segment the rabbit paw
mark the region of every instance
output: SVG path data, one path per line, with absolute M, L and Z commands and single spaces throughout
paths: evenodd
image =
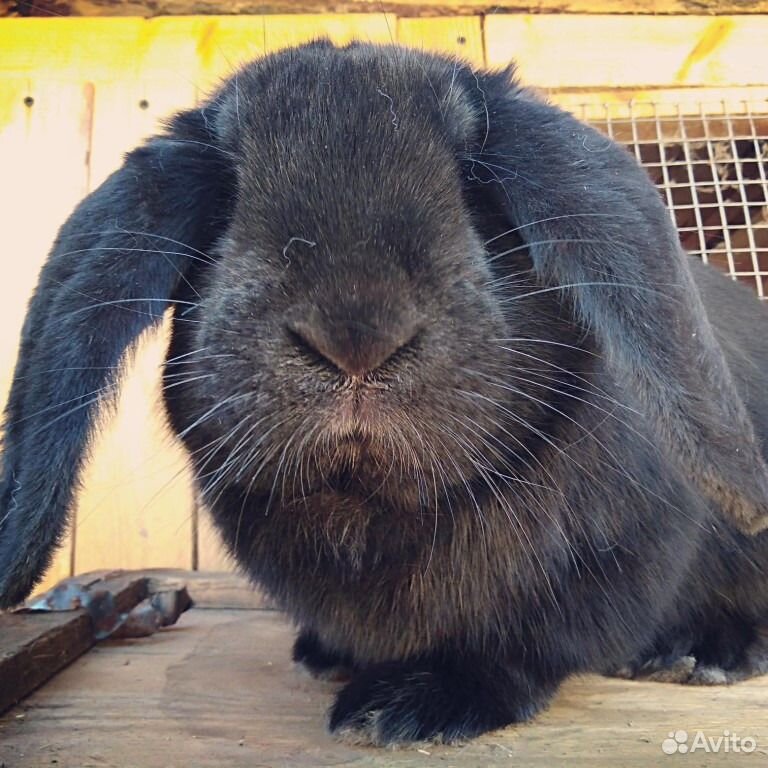
M 512 682 L 504 673 L 498 675 L 504 684 L 477 670 L 460 673 L 432 668 L 420 669 L 394 664 L 372 666 L 359 674 L 341 690 L 331 711 L 329 726 L 332 733 L 347 743 L 383 746 L 394 746 L 424 742 L 453 744 L 514 722 L 526 721 L 539 709 L 545 698 L 538 703 L 528 695 L 528 688 L 504 688 Z M 526 689 L 526 696 L 521 699 L 516 693 Z
M 627 665 L 609 671 L 607 675 L 628 679 L 705 686 L 728 685 L 768 673 L 768 626 L 747 626 L 739 625 L 735 628 L 721 627 L 719 632 L 712 632 L 707 635 L 708 642 L 691 648 L 685 653 L 671 653 L 646 656 Z

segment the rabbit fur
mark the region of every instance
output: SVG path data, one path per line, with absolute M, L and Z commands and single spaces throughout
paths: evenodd
M 174 328 L 165 368 L 164 402 L 171 426 L 188 450 L 201 494 L 239 566 L 287 611 L 300 629 L 293 657 L 317 675 L 348 679 L 330 710 L 330 730 L 353 741 L 389 745 L 426 739 L 452 742 L 533 717 L 570 674 L 590 671 L 698 683 L 733 682 L 767 670 L 768 526 L 768 313 L 752 293 L 685 255 L 658 192 L 626 150 L 519 85 L 511 69 L 491 73 L 452 59 L 398 48 L 320 41 L 265 57 L 243 68 L 199 108 L 179 113 L 80 205 L 61 229 L 30 305 L 5 420 L 0 491 L 0 604 L 11 607 L 29 594 L 62 536 L 100 410 L 113 400 L 126 351 L 172 307 Z

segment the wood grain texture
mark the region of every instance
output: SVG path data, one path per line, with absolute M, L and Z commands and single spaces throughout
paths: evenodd
M 451 16 L 440 18 L 400 18 L 397 23 L 397 42 L 421 50 L 441 52 L 464 59 L 479 67 L 483 66 L 485 58 L 482 23 L 482 16 Z
M 82 608 L 75 610 L 27 613 L 0 613 L 0 713 L 20 700 L 90 648 L 96 641 L 95 636 L 96 628 L 87 610 Z M 111 580 L 106 579 L 97 586 L 112 593 L 116 613 L 127 612 L 147 596 L 147 579 L 139 575 L 126 574 Z M 94 580 L 86 578 L 86 583 L 90 584 Z
M 168 429 L 158 407 L 160 400 L 160 372 L 167 344 L 167 334 L 144 337 L 136 352 L 137 365 L 132 366 L 124 382 L 115 417 L 107 420 L 93 448 L 92 457 L 83 474 L 82 490 L 78 498 L 75 552 L 75 571 L 80 572 L 117 567 L 133 569 L 155 566 L 191 568 L 192 564 L 192 538 L 193 534 L 191 481 L 185 453 Z
M 192 610 L 182 617 L 177 626 L 137 641 L 108 641 L 94 648 L 0 720 L 0 761 L 14 768 L 124 768 L 127 764 L 141 768 L 205 768 L 270 766 L 313 768 L 328 766 L 379 768 L 411 768 L 435 765 L 457 768 L 524 766 L 539 768 L 564 765 L 586 768 L 644 768 L 676 764 L 684 758 L 664 756 L 660 743 L 678 728 L 718 738 L 726 730 L 759 741 L 754 753 L 686 754 L 686 766 L 765 766 L 768 732 L 765 712 L 768 681 L 762 678 L 726 688 L 702 688 L 620 681 L 590 676 L 568 680 L 550 708 L 531 724 L 501 730 L 459 747 L 428 746 L 389 751 L 340 745 L 325 732 L 324 715 L 335 687 L 297 674 L 288 659 L 293 632 L 280 613 L 263 611 Z
M 751 14 L 768 12 L 767 0 L 537 0 L 530 2 L 523 0 L 373 0 L 231 0 L 153 0 L 152 4 L 144 0 L 0 0 L 0 16 L 147 16 L 209 14 L 342 13 L 389 12 L 402 16 L 433 16 L 487 13 L 593 13 L 665 15 L 670 14 Z
M 205 20 L 205 25 L 197 43 L 197 52 L 199 57 L 198 84 L 203 92 L 208 91 L 223 79 L 233 74 L 239 66 L 254 58 L 286 47 L 303 43 L 322 37 L 327 37 L 337 44 L 344 44 L 356 40 L 380 43 L 392 42 L 397 19 L 381 13 L 368 14 L 308 15 L 224 16 L 211 20 Z
M 650 86 L 742 86 L 768 83 L 768 57 L 755 54 L 768 42 L 768 17 L 660 17 L 574 16 L 490 15 L 485 18 L 486 61 L 489 66 L 503 66 L 515 59 L 521 79 L 527 84 L 544 88 L 567 87 L 592 88 Z
M 201 506 L 198 511 L 198 569 L 202 571 L 211 571 L 232 572 L 235 567 L 234 561 L 227 551 L 218 532 L 214 527 L 209 511 Z
M 0 713 L 12 706 L 91 647 L 93 640 L 91 620 L 86 611 L 81 610 L 64 613 L 48 613 L 32 615 L 0 615 Z

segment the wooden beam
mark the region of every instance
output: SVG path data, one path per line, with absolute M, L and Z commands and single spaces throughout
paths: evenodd
M 229 607 L 270 608 L 268 601 L 248 587 L 247 582 L 240 577 L 226 575 L 214 577 L 208 574 L 192 574 L 186 570 L 157 570 L 138 572 L 114 571 L 87 574 L 61 582 L 55 589 L 30 599 L 26 604 L 35 607 L 34 611 L 24 610 L 0 614 L 0 713 L 21 700 L 106 636 L 139 637 L 153 633 L 157 628 L 175 623 L 180 613 L 186 611 L 191 604 L 186 584 L 192 579 L 204 605 L 223 604 Z
M 727 16 L 620 17 L 613 15 L 565 15 L 559 16 L 494 15 L 485 17 L 486 64 L 491 67 L 504 66 L 514 60 L 522 83 L 543 88 L 611 88 L 763 85 L 768 83 L 768 58 L 763 54 L 768 40 L 768 16 L 749 17 Z
M 154 0 L 150 3 L 142 0 L 0 0 L 0 16 L 145 16 L 211 14 L 352 13 L 393 13 L 399 16 L 429 16 L 519 13 L 600 13 L 623 14 L 751 14 L 768 12 L 768 0 L 528 0 L 395 0 Z
M 445 53 L 465 59 L 477 66 L 483 66 L 485 59 L 482 25 L 482 16 L 452 16 L 438 18 L 400 18 L 397 23 L 397 39 L 398 43 L 422 50 Z
M 94 620 L 85 608 L 74 610 L 26 613 L 0 613 L 0 713 L 20 700 L 85 652 L 96 642 Z M 127 612 L 147 596 L 148 579 L 141 577 L 121 577 L 111 584 L 107 579 L 99 586 L 112 591 L 117 612 Z

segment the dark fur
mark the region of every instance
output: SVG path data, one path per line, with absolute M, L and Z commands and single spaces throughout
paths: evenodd
M 533 716 L 570 673 L 592 670 L 633 675 L 665 668 L 692 682 L 714 682 L 709 668 L 738 679 L 764 670 L 768 553 L 767 537 L 746 535 L 766 524 L 765 447 L 768 434 L 768 315 L 750 293 L 684 256 L 657 192 L 627 152 L 559 110 L 538 101 L 503 73 L 473 72 L 464 64 L 394 48 L 315 44 L 265 58 L 244 69 L 201 109 L 180 115 L 77 209 L 59 236 L 30 308 L 6 422 L 0 539 L 0 604 L 11 605 L 29 594 L 64 526 L 99 403 L 86 393 L 111 385 L 125 349 L 171 305 L 175 328 L 166 371 L 166 404 L 172 425 L 189 449 L 204 496 L 227 543 L 243 568 L 281 603 L 303 629 L 293 655 L 317 675 L 352 675 L 330 713 L 334 732 L 382 744 L 429 738 L 452 741 Z M 96 307 L 94 301 L 135 299 Z

